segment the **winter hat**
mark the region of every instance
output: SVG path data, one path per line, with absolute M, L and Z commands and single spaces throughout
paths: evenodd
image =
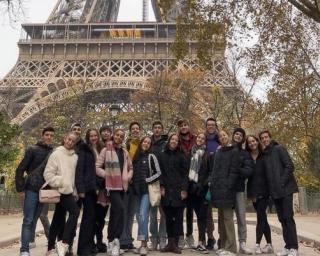
M 236 132 L 240 132 L 243 136 L 243 138 L 241 144 L 242 142 L 243 144 L 246 139 L 246 133 L 244 129 L 240 127 L 236 127 L 238 128 L 235 128 L 233 132 L 232 139 L 233 141 L 233 138 Z
M 111 127 L 107 125 L 105 125 L 101 126 L 101 128 L 99 130 L 100 135 L 102 132 L 106 130 L 111 133 L 112 133 L 112 131 Z

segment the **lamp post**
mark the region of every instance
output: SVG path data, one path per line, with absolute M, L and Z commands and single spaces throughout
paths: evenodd
M 109 112 L 111 113 L 112 119 L 112 132 L 114 132 L 115 126 L 115 122 L 116 116 L 120 113 L 120 109 L 121 110 L 119 105 L 115 104 L 112 104 L 109 108 Z

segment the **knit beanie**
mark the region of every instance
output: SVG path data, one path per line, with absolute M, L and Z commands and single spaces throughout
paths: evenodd
M 234 135 L 236 132 L 240 132 L 243 136 L 243 138 L 241 143 L 245 143 L 244 142 L 246 139 L 246 133 L 244 129 L 240 127 L 236 127 L 238 128 L 235 128 L 233 132 L 232 139 L 233 140 Z

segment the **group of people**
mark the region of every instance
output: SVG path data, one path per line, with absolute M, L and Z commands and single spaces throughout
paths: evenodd
M 54 127 L 43 128 L 41 141 L 27 148 L 23 159 L 16 170 L 16 188 L 24 201 L 20 256 L 30 256 L 29 249 L 33 246 L 35 229 L 38 218 L 42 220 L 47 218 L 47 206 L 39 202 L 39 190 L 47 185 L 60 192 L 60 201 L 56 204 L 50 227 L 45 229 L 48 242 L 47 256 L 56 255 L 62 256 L 73 255 L 73 244 L 76 234 L 79 215 L 82 208 L 82 217 L 78 237 L 77 255 L 82 256 L 94 255 L 101 252 L 114 256 L 133 250 L 141 255 L 147 255 L 149 250 L 157 250 L 179 254 L 183 248 L 190 248 L 196 252 L 207 254 L 211 250 L 217 249 L 217 255 L 234 255 L 238 252 L 233 217 L 235 211 L 237 220 L 238 230 L 239 252 L 243 254 L 252 254 L 273 253 L 270 227 L 268 223 L 266 211 L 270 197 L 273 199 L 282 228 L 285 247 L 277 256 L 298 256 L 298 245 L 296 227 L 293 215 L 293 194 L 298 190 L 294 175 L 294 166 L 286 149 L 273 140 L 268 130 L 261 131 L 258 137 L 253 135 L 246 136 L 245 130 L 239 127 L 234 129 L 232 136 L 225 130 L 219 130 L 215 118 L 208 118 L 205 122 L 205 131 L 194 135 L 187 119 L 181 119 L 177 122 L 178 132 L 164 135 L 162 122 L 156 120 L 152 125 L 152 135 L 141 137 L 142 127 L 137 121 L 130 124 L 127 138 L 124 130 L 119 128 L 112 131 L 109 126 L 102 126 L 99 130 L 91 128 L 86 131 L 84 141 L 81 137 L 82 129 L 79 123 L 73 124 L 69 132 L 65 134 L 62 144 L 53 150 Z M 251 200 L 257 215 L 256 236 L 256 246 L 254 250 L 247 248 L 246 207 L 247 198 Z M 151 206 L 149 184 L 160 183 L 161 203 Z M 135 216 L 138 223 L 137 240 L 141 243 L 138 249 L 133 244 L 133 225 Z M 218 240 L 214 236 L 213 207 L 218 209 Z M 110 207 L 107 235 L 108 244 L 104 243 L 103 231 L 106 216 Z M 199 232 L 197 246 L 193 236 L 193 224 L 195 212 Z M 263 235 L 267 241 L 265 247 L 260 246 Z M 184 212 L 186 212 L 186 230 L 183 224 Z M 150 239 L 151 245 L 147 244 Z

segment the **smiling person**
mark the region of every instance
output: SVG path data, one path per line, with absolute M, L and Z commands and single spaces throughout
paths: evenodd
M 108 236 L 109 244 L 108 248 L 109 252 L 112 256 L 119 256 L 120 252 L 120 244 L 119 240 L 124 226 L 124 215 L 125 205 L 124 198 L 133 174 L 132 163 L 127 150 L 122 147 L 125 135 L 124 129 L 115 129 L 113 137 L 113 141 L 108 142 L 105 148 L 102 149 L 96 162 L 96 174 L 105 179 L 105 188 L 111 203 L 110 215 L 108 229 Z
M 41 139 L 34 146 L 28 147 L 22 160 L 16 170 L 15 180 L 16 188 L 23 202 L 23 221 L 21 233 L 21 241 L 20 256 L 29 256 L 29 244 L 34 237 L 36 224 L 42 210 L 43 205 L 39 201 L 39 191 L 42 185 L 43 184 L 32 184 L 31 179 L 25 179 L 24 175 L 26 171 L 28 177 L 36 175 L 37 176 L 42 176 L 42 174 L 35 172 L 38 167 L 45 166 L 47 157 L 52 151 L 52 144 L 54 136 L 54 129 L 51 127 L 47 127 L 42 130 Z M 47 237 L 49 232 L 48 227 L 44 226 Z
M 294 256 L 298 255 L 298 243 L 296 225 L 294 220 L 293 201 L 293 193 L 298 192 L 298 187 L 294 175 L 294 165 L 286 149 L 271 138 L 271 133 L 267 130 L 265 130 L 259 133 L 259 137 L 264 148 L 263 154 L 264 154 L 266 165 L 266 174 L 269 192 L 274 201 L 278 217 L 282 227 L 283 237 L 285 244 L 283 251 L 277 253 L 277 256 Z
M 271 230 L 267 219 L 267 215 L 266 210 L 268 206 L 269 198 L 268 186 L 267 184 L 266 173 L 265 158 L 262 152 L 262 146 L 258 138 L 252 135 L 249 135 L 246 140 L 246 149 L 250 154 L 254 162 L 254 166 L 253 175 L 248 179 L 247 188 L 247 197 L 252 200 L 254 208 L 256 211 L 257 218 L 256 233 L 256 243 L 255 254 L 259 254 L 266 253 L 268 254 L 273 253 L 273 250 L 271 238 Z M 264 235 L 267 242 L 267 245 L 262 249 L 260 245 L 263 235 Z
M 56 205 L 49 233 L 48 249 L 47 256 L 56 255 L 55 244 L 56 243 L 57 250 L 59 256 L 64 256 L 67 252 L 73 241 L 74 230 L 76 229 L 77 222 L 80 211 L 75 198 L 76 193 L 75 186 L 75 182 L 76 168 L 78 157 L 74 150 L 77 137 L 73 132 L 68 132 L 64 137 L 62 145 L 56 148 L 49 158 L 44 173 L 44 178 L 52 188 L 56 188 L 61 194 L 60 201 Z M 64 225 L 62 240 L 57 242 L 56 239 L 60 230 L 62 225 Z M 68 220 L 64 226 L 66 212 L 68 212 Z
M 165 215 L 161 206 L 151 206 L 150 211 L 150 228 L 149 226 L 151 236 L 150 241 L 151 239 L 151 250 L 157 250 L 159 243 L 159 249 L 162 250 L 166 245 L 166 236 L 167 236 L 166 232 Z M 153 133 L 151 137 L 152 145 L 152 152 L 158 157 L 164 149 L 167 142 L 168 136 L 163 134 L 163 125 L 161 121 L 154 121 L 152 125 L 152 131 Z M 158 224 L 158 209 L 160 214 L 160 219 Z
M 183 153 L 180 149 L 178 134 L 173 134 L 169 137 L 164 151 L 160 155 L 159 161 L 162 174 L 161 177 L 161 193 L 162 197 L 161 204 L 166 217 L 166 225 L 168 240 L 166 247 L 161 252 L 172 252 L 177 254 L 181 254 L 181 249 L 178 247 L 179 237 L 183 228 L 183 211 L 186 203 L 188 184 L 188 176 L 187 172 L 188 168 L 188 163 Z
M 218 230 L 220 243 L 219 244 L 220 247 L 217 255 L 235 255 L 237 252 L 237 248 L 234 223 L 233 220 L 233 209 L 236 204 L 236 184 L 239 174 L 240 161 L 238 151 L 235 147 L 231 145 L 229 136 L 227 132 L 223 130 L 219 132 L 219 140 L 221 147 L 211 156 L 213 164 L 213 169 L 211 173 L 210 180 L 211 199 L 214 207 L 218 208 Z
M 237 150 L 240 158 L 239 175 L 236 184 L 236 192 L 237 190 L 236 199 L 236 205 L 235 209 L 237 220 L 238 229 L 239 249 L 239 253 L 250 255 L 254 253 L 246 246 L 247 235 L 246 212 L 246 197 L 245 199 L 246 180 L 252 175 L 254 162 L 247 151 L 243 149 L 243 145 L 245 141 L 246 137 L 245 130 L 240 127 L 234 129 L 232 138 L 232 142 Z
M 199 234 L 198 246 L 194 250 L 205 254 L 209 253 L 206 247 L 206 239 L 205 235 L 206 227 L 207 216 L 208 206 L 208 202 L 205 198 L 206 194 L 208 190 L 208 182 L 209 174 L 208 169 L 203 167 L 206 165 L 206 159 L 208 155 L 205 154 L 206 148 L 206 137 L 204 133 L 199 133 L 196 138 L 196 142 L 191 151 L 191 156 L 189 172 L 189 185 L 188 196 L 194 210 L 197 216 L 197 222 Z
M 95 212 L 95 208 L 97 200 L 97 196 L 96 192 L 97 190 L 96 177 L 95 164 L 98 153 L 99 141 L 99 135 L 98 130 L 94 129 L 88 129 L 85 136 L 85 140 L 86 142 L 80 145 L 78 151 L 78 161 L 76 171 L 76 177 L 75 182 L 78 194 L 83 194 L 83 198 L 82 202 L 83 206 L 83 211 L 79 233 L 78 248 L 77 252 L 78 256 L 88 256 L 92 254 L 93 242 L 94 238 L 94 234 Z
M 147 247 L 148 235 L 148 231 L 149 211 L 150 205 L 148 188 L 148 184 L 153 182 L 160 178 L 161 172 L 159 166 L 158 161 L 155 155 L 151 153 L 151 137 L 144 137 L 141 141 L 133 158 L 133 168 L 134 172 L 132 180 L 133 191 L 137 199 L 137 208 L 138 230 L 138 236 L 137 240 L 141 241 L 141 245 L 138 251 L 141 255 L 147 255 L 148 251 Z
M 136 249 L 133 244 L 134 238 L 133 240 L 132 232 L 134 217 L 136 213 L 135 209 L 137 204 L 136 197 L 134 196 L 132 184 L 129 184 L 128 190 L 125 194 L 124 203 L 125 207 L 124 220 L 124 225 L 120 240 L 121 249 L 125 251 L 131 250 L 133 251 Z M 140 137 L 141 127 L 140 123 L 134 121 L 129 124 L 129 136 L 126 142 L 126 148 L 129 153 L 130 159 L 132 160 L 137 150 L 138 146 L 140 142 Z

